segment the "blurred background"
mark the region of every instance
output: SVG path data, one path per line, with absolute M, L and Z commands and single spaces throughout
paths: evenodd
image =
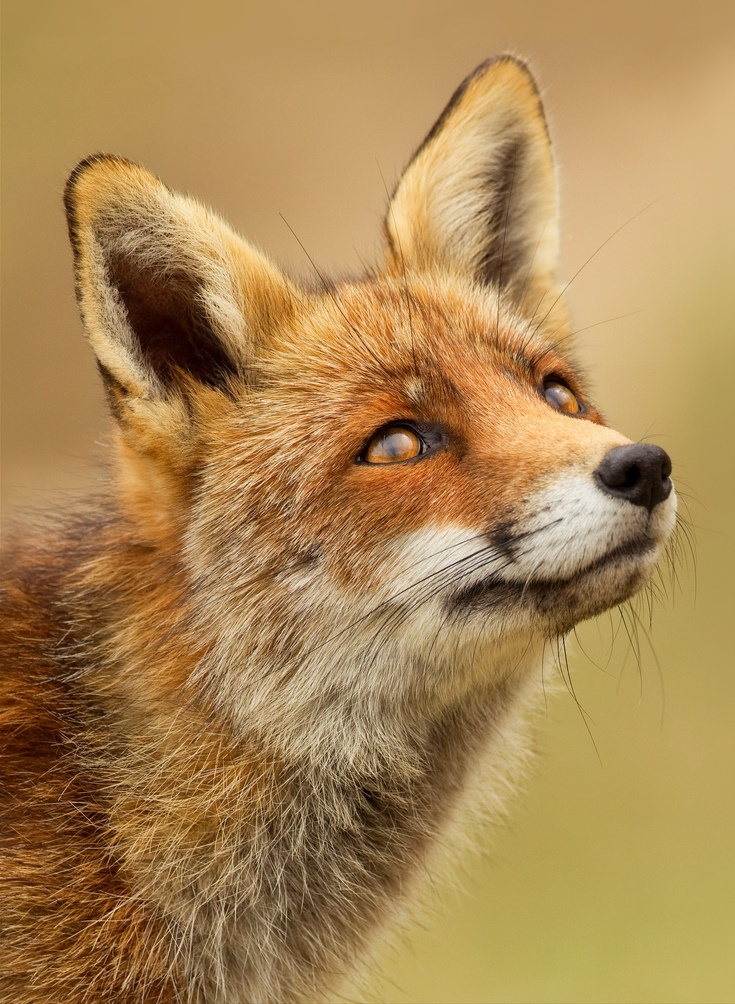
M 674 582 L 665 574 L 666 593 L 637 633 L 616 614 L 583 627 L 569 651 L 578 704 L 565 692 L 551 702 L 541 736 L 540 764 L 508 827 L 489 835 L 487 851 L 469 864 L 456 889 L 438 891 L 427 919 L 382 955 L 382 977 L 353 992 L 355 999 L 403 1002 L 730 1001 L 735 998 L 735 663 L 733 655 L 733 381 L 735 225 L 735 8 L 733 4 L 464 2 L 280 3 L 5 0 L 3 29 L 3 523 L 64 502 L 97 482 L 107 418 L 93 363 L 78 323 L 61 198 L 65 178 L 78 159 L 100 149 L 137 159 L 173 186 L 200 196 L 291 271 L 308 275 L 309 265 L 280 213 L 324 270 L 353 270 L 376 255 L 386 184 L 389 188 L 461 79 L 488 55 L 509 49 L 529 59 L 542 87 L 561 170 L 563 279 L 576 275 L 568 292 L 582 358 L 592 374 L 597 402 L 611 423 L 629 436 L 658 442 L 671 453 L 683 508 L 696 534 L 696 566 L 683 540 Z

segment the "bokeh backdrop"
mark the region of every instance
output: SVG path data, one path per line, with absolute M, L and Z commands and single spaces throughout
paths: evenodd
M 61 201 L 64 179 L 78 159 L 100 149 L 138 159 L 174 187 L 199 195 L 294 273 L 308 274 L 309 265 L 281 214 L 322 268 L 353 270 L 375 256 L 385 193 L 457 84 L 484 57 L 506 49 L 527 56 L 540 79 L 561 169 L 563 278 L 575 277 L 568 291 L 583 359 L 591 371 L 599 405 L 612 423 L 631 437 L 657 441 L 671 453 L 684 509 L 696 534 L 696 564 L 683 540 L 675 576 L 637 636 L 617 615 L 583 627 L 569 651 L 578 704 L 565 692 L 548 706 L 539 767 L 508 828 L 488 835 L 487 851 L 469 864 L 456 889 L 439 888 L 426 921 L 382 954 L 382 977 L 353 992 L 356 999 L 407 1002 L 532 1001 L 731 1001 L 735 996 L 735 660 L 733 653 L 733 342 L 735 34 L 732 3 L 452 2 L 284 3 L 165 0 L 5 0 L 3 30 L 3 516 L 22 520 L 96 485 L 107 423 L 103 399 L 77 317 Z

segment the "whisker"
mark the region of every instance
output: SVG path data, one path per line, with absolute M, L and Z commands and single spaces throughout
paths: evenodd
M 457 578 L 476 570 L 484 563 L 484 556 L 495 550 L 496 546 L 490 541 L 470 554 L 456 560 L 433 571 L 404 587 L 349 623 L 334 634 L 316 644 L 307 654 L 310 654 L 327 644 L 337 639 L 374 616 L 388 609 L 398 600 L 429 582 L 439 581 L 438 591 L 446 587 L 441 578 L 458 567 L 461 571 Z M 561 521 L 560 517 L 540 526 L 516 535 L 511 542 L 515 544 L 547 529 Z M 476 568 L 460 568 L 479 557 L 480 561 Z M 423 560 L 419 560 L 416 564 L 431 561 L 434 555 L 429 555 Z M 484 535 L 481 534 L 468 538 L 468 543 Z M 433 598 L 429 594 L 428 599 Z
M 550 216 L 546 217 L 533 253 L 530 258 L 524 281 L 518 300 L 521 304 L 525 302 L 525 299 L 531 284 L 533 274 L 533 269 L 539 249 L 549 222 Z
M 522 339 L 520 345 L 520 349 L 522 353 L 526 353 L 533 342 L 538 329 L 534 324 L 535 319 L 540 308 L 547 295 L 548 290 L 544 290 L 539 299 L 530 318 L 526 322 L 525 326 L 521 334 Z
M 384 615 L 384 620 L 377 628 L 366 650 L 366 655 L 371 649 L 375 651 L 368 665 L 372 667 L 390 631 L 410 614 L 400 607 L 391 609 L 389 605 L 398 597 L 407 593 L 416 591 L 422 586 L 429 586 L 416 596 L 411 597 L 412 606 L 410 613 L 415 613 L 417 609 L 429 602 L 442 592 L 451 588 L 454 583 L 482 568 L 493 567 L 487 556 L 491 555 L 496 562 L 505 555 L 492 554 L 497 548 L 490 542 L 487 546 L 432 572 L 395 594 L 360 618 L 360 622 L 375 614 Z M 512 539 L 514 543 L 532 536 L 559 522 L 559 518 L 541 526 L 517 535 Z M 505 563 L 493 569 L 495 574 L 501 573 L 513 563 L 513 559 L 505 559 Z
M 574 337 L 577 335 L 603 325 L 611 323 L 615 321 L 632 317 L 643 312 L 643 309 L 638 309 L 633 311 L 595 322 L 580 328 L 578 328 L 571 332 L 569 337 Z
M 607 667 L 609 664 L 609 656 L 606 666 L 600 666 L 598 662 L 587 652 L 578 634 L 577 625 L 572 630 L 577 646 L 587 660 L 599 671 L 608 677 L 612 676 Z
M 376 362 L 386 375 L 392 378 L 393 374 L 365 340 L 353 323 L 347 316 L 334 291 L 323 272 L 319 268 L 292 227 L 280 212 L 280 217 L 288 228 L 306 256 L 320 281 L 324 292 L 330 297 L 343 319 L 364 349 L 366 349 L 370 357 Z
M 637 212 L 622 224 L 604 241 L 597 248 L 583 263 L 562 288 L 541 320 L 536 326 L 536 332 L 543 325 L 554 308 L 568 290 L 572 284 L 581 273 L 604 248 L 626 227 L 637 218 L 653 206 L 659 200 L 654 200 L 654 202 L 650 203 Z
M 422 557 L 418 558 L 413 562 L 405 567 L 409 570 L 423 564 L 428 560 L 432 560 L 440 555 L 445 553 L 458 547 L 473 543 L 481 539 L 486 538 L 486 533 L 483 531 L 470 537 L 460 539 L 432 553 L 429 559 Z
M 420 607 L 424 606 L 443 591 L 451 587 L 454 582 L 488 565 L 485 553 L 495 549 L 489 547 L 477 552 L 472 556 L 455 563 L 440 571 L 444 572 L 453 570 L 457 566 L 461 567 L 447 580 L 442 579 L 438 583 L 434 582 L 421 594 L 417 597 L 412 597 L 410 614 L 414 614 Z M 404 609 L 398 607 L 390 609 L 386 612 L 386 618 L 376 631 L 367 651 L 378 641 L 378 651 L 382 642 L 381 635 L 385 635 L 409 615 Z M 496 572 L 505 570 L 511 562 L 507 559 L 505 564 L 496 569 Z M 375 664 L 373 659 L 368 665 Z M 476 559 L 470 564 L 470 558 Z M 461 566 L 466 563 L 466 568 Z
M 649 632 L 641 622 L 639 616 L 631 602 L 627 606 L 632 617 L 636 620 L 638 627 L 642 633 L 657 670 L 661 691 L 661 706 L 660 725 L 663 731 L 665 715 L 665 680 L 661 664 L 656 654 L 654 646 Z
M 639 684 L 639 707 L 643 694 L 643 681 L 641 657 L 640 649 L 638 639 L 634 629 L 632 631 L 626 619 L 623 606 L 619 606 L 618 611 L 622 625 L 628 638 L 630 645 L 629 651 L 632 651 L 636 665 Z M 622 669 L 619 683 L 622 684 Z
M 435 590 L 440 591 L 445 586 L 441 579 L 437 588 L 433 581 L 440 576 L 444 576 L 455 567 L 480 556 L 481 563 L 485 561 L 484 555 L 493 549 L 489 544 L 469 555 L 433 572 L 411 584 L 377 605 L 336 633 L 314 647 L 312 652 L 326 644 L 337 639 L 366 621 L 377 616 L 383 619 L 377 628 L 366 650 L 367 653 L 380 639 L 381 634 L 385 634 L 408 615 L 401 606 L 396 607 L 393 605 L 398 597 L 417 590 L 422 586 L 428 587 L 422 593 L 412 599 L 412 612 L 432 598 Z
M 533 640 L 530 636 L 529 639 L 521 654 L 512 669 L 505 675 L 504 682 L 510 681 L 522 664 L 532 645 Z M 542 663 L 542 689 L 543 687 L 543 661 Z M 479 637 L 476 642 L 476 646 L 479 641 Z M 545 696 L 545 690 L 544 692 L 544 698 Z
M 380 165 L 376 157 L 376 164 L 385 190 L 389 212 L 393 222 L 393 229 L 396 237 L 403 278 L 404 294 L 408 315 L 412 360 L 416 374 L 420 375 L 419 367 L 416 356 L 411 298 L 408 286 L 406 264 L 399 232 L 396 224 L 393 203 Z
M 595 723 L 589 714 L 583 707 L 577 695 L 573 684 L 566 646 L 565 637 L 561 635 L 556 637 L 557 667 L 567 690 L 574 701 L 594 749 L 599 763 L 603 767 L 601 756 L 590 725 Z M 563 652 L 563 665 L 562 667 L 562 652 Z M 566 667 L 566 675 L 563 668 Z

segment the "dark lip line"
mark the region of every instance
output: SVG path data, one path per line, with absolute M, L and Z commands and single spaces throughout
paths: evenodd
M 514 593 L 530 593 L 551 588 L 563 588 L 619 558 L 634 557 L 641 558 L 656 548 L 656 542 L 649 537 L 638 536 L 614 548 L 566 578 L 539 579 L 523 582 L 491 577 L 460 589 L 453 596 L 451 602 L 455 605 L 460 605 L 464 602 L 470 602 L 482 593 L 505 589 Z
M 529 587 L 536 586 L 551 586 L 568 585 L 583 576 L 598 569 L 619 558 L 632 557 L 643 557 L 649 552 L 655 549 L 656 543 L 649 537 L 638 536 L 621 545 L 614 548 L 566 578 L 548 579 L 539 579 L 529 582 Z

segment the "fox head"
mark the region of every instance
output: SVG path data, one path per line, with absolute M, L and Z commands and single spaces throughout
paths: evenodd
M 634 444 L 603 424 L 570 355 L 569 328 L 556 280 L 557 196 L 552 151 L 539 94 L 523 62 L 506 55 L 484 63 L 460 86 L 399 180 L 386 212 L 383 263 L 363 279 L 307 289 L 297 285 L 199 203 L 169 190 L 141 167 L 116 157 L 96 155 L 78 166 L 68 184 L 66 198 L 81 312 L 115 418 L 120 511 L 147 549 L 174 559 L 198 645 L 189 676 L 237 721 L 288 734 L 317 719 L 373 729 L 397 715 L 418 717 L 521 675 L 549 638 L 626 599 L 645 584 L 672 527 L 675 509 L 668 456 L 657 446 Z

